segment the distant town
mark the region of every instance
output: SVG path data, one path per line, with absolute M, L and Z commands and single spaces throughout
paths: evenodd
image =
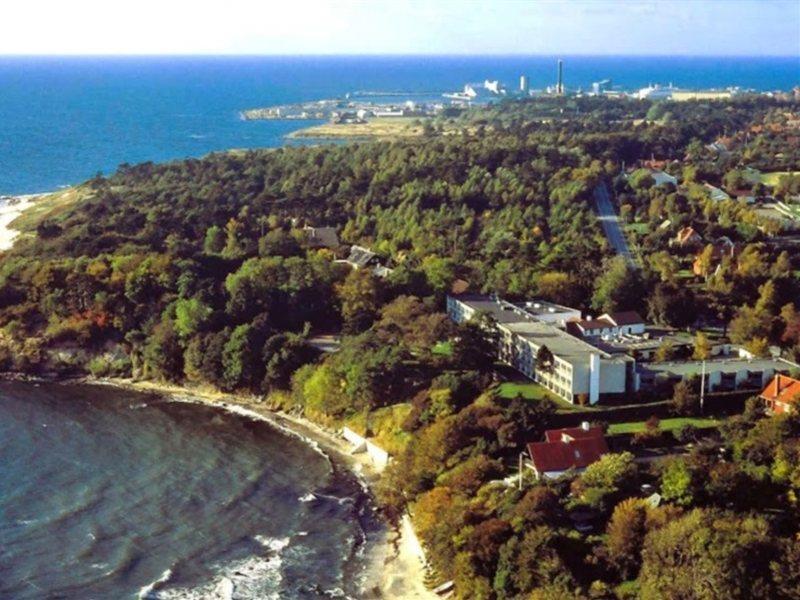
M 532 88 L 527 74 L 521 74 L 517 84 L 510 86 L 496 79 L 486 79 L 482 82 L 466 83 L 462 90 L 438 93 L 361 91 L 349 93 L 342 98 L 325 99 L 242 110 L 240 117 L 245 120 L 322 120 L 337 124 L 359 124 L 378 118 L 456 116 L 470 106 L 487 104 L 505 99 L 520 99 L 553 96 L 628 98 L 638 99 L 683 101 L 696 100 L 727 100 L 739 95 L 758 93 L 753 90 L 734 87 L 719 89 L 686 89 L 674 86 L 671 82 L 665 85 L 655 83 L 639 89 L 627 90 L 615 85 L 610 77 L 592 83 L 588 89 L 567 87 L 564 60 L 557 60 L 553 84 L 540 89 Z M 800 97 L 800 90 L 796 89 L 791 92 L 762 92 L 767 96 Z

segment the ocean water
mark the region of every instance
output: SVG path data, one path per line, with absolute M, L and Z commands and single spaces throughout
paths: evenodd
M 310 123 L 276 121 L 244 122 L 237 117 L 240 109 L 339 96 L 356 91 L 427 92 L 434 96 L 462 88 L 465 83 L 497 78 L 514 87 L 521 73 L 527 74 L 533 88 L 541 88 L 555 81 L 556 57 L 417 57 L 190 57 L 114 58 L 0 57 L 0 194 L 36 193 L 83 181 L 98 172 L 109 173 L 123 162 L 160 161 L 202 155 L 215 150 L 277 146 L 285 143 L 285 134 Z M 800 57 L 766 58 L 563 57 L 566 86 L 588 88 L 593 81 L 609 78 L 627 90 L 653 83 L 690 87 L 738 86 L 760 90 L 788 89 L 800 83 Z
M 262 423 L 213 408 L 102 386 L 15 383 L 0 383 L 0 599 L 232 598 L 243 599 L 356 597 L 365 538 L 374 522 L 357 481 L 333 472 L 327 458 L 302 440 Z

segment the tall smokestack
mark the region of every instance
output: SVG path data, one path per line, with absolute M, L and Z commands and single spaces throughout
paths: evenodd
M 557 85 L 556 90 L 557 94 L 562 95 L 564 93 L 563 80 L 563 60 L 559 59 L 558 62 L 558 74 Z

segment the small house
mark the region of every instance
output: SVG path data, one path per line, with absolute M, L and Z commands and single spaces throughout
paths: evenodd
M 708 194 L 711 200 L 717 202 L 721 201 L 730 200 L 731 198 L 726 192 L 719 188 L 705 182 L 704 187 Z
M 683 227 L 670 242 L 670 246 L 676 246 L 682 248 L 696 248 L 702 244 L 702 238 L 693 227 Z
M 800 380 L 795 379 L 782 374 L 776 374 L 770 382 L 762 392 L 760 398 L 764 400 L 767 411 L 773 414 L 783 414 L 796 410 L 796 406 L 800 401 Z
M 545 432 L 545 441 L 530 443 L 526 446 L 530 461 L 527 466 L 533 470 L 537 478 L 556 478 L 571 470 L 582 471 L 609 451 L 602 428 L 597 426 L 591 426 L 586 421 L 579 427 L 550 430 Z
M 338 235 L 334 227 L 317 227 L 305 226 L 303 229 L 303 234 L 308 245 L 313 248 L 328 248 L 335 250 L 340 246 Z

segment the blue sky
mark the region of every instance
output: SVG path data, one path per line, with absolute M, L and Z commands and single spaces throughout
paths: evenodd
M 278 0 L 29 0 L 5 3 L 0 21 L 0 54 L 526 54 L 785 55 L 800 56 L 800 0 L 458 0 Z

